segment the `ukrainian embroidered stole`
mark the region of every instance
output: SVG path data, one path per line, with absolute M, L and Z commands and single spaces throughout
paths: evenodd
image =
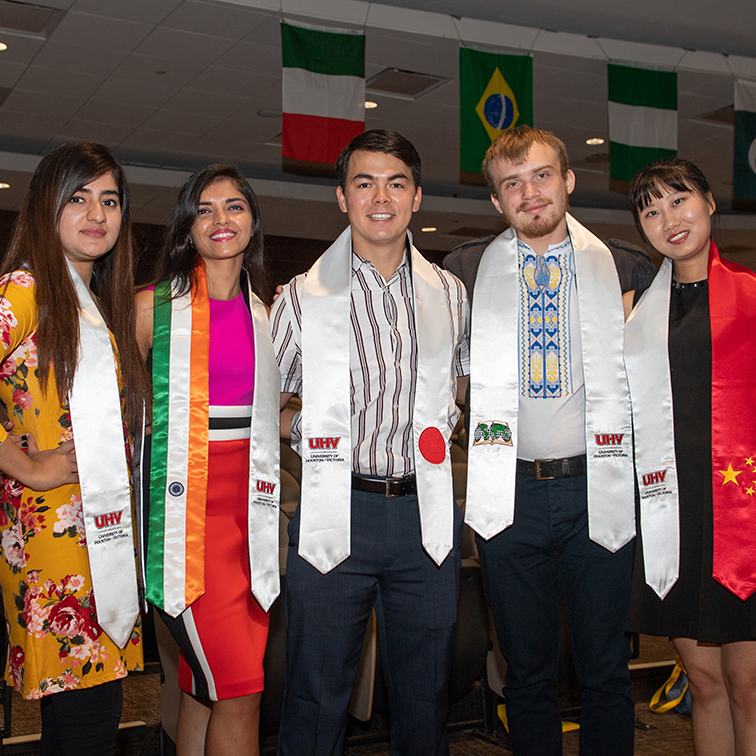
M 599 239 L 567 214 L 567 222 L 575 260 L 586 404 L 585 432 L 587 455 L 589 537 L 614 553 L 634 537 L 633 475 L 631 455 L 630 403 L 622 356 L 623 332 L 623 312 L 620 285 L 611 253 Z M 469 450 L 466 522 L 487 540 L 511 525 L 514 519 L 514 496 L 517 454 L 520 381 L 518 341 L 519 276 L 516 232 L 512 227 L 499 236 L 484 252 L 477 274 L 472 312 L 470 410 L 471 441 Z
M 124 430 L 115 360 L 109 331 L 89 291 L 72 264 L 67 260 L 70 276 L 79 299 L 80 329 L 79 360 L 69 397 L 69 403 L 80 485 L 88 554 L 97 614 L 97 621 L 107 635 L 122 649 L 127 643 L 139 613 L 135 552 L 132 523 L 130 478 L 126 456 Z
M 153 413 L 149 529 L 146 575 L 147 598 L 170 615 L 176 617 L 204 593 L 204 550 L 208 455 L 209 387 L 208 383 L 210 308 L 204 264 L 198 268 L 196 291 L 174 298 L 168 281 L 155 286 L 153 340 Z M 279 433 L 280 381 L 270 336 L 266 308 L 250 289 L 249 302 L 254 330 L 255 370 L 251 424 L 248 499 L 248 543 L 251 589 L 261 607 L 267 611 L 279 593 L 278 533 L 279 529 Z
M 350 339 L 352 256 L 351 231 L 349 227 L 308 271 L 302 288 L 302 477 L 299 554 L 324 574 L 328 572 L 350 555 L 351 464 Z M 449 417 L 455 411 L 452 368 L 456 345 L 452 338 L 453 331 L 442 281 L 413 245 L 410 249 L 418 362 L 412 429 L 423 547 L 440 566 L 453 546 L 453 497 L 449 451 Z
M 756 589 L 756 521 L 753 510 L 756 493 L 756 404 L 754 400 L 754 377 L 756 370 L 756 272 L 722 260 L 713 241 L 709 253 L 708 286 L 712 347 L 712 427 L 713 577 L 741 599 L 747 599 Z M 674 584 L 679 570 L 679 523 L 671 384 L 669 377 L 668 328 L 672 263 L 666 259 L 659 273 L 628 321 L 629 334 L 626 349 L 636 431 L 636 468 L 641 497 L 641 520 L 647 583 L 663 598 Z

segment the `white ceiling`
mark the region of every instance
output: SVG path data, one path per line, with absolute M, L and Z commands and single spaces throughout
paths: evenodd
M 281 171 L 280 143 L 281 119 L 259 117 L 258 110 L 281 108 L 280 5 L 287 19 L 318 21 L 343 17 L 352 27 L 361 12 L 367 20 L 366 76 L 393 67 L 446 77 L 450 81 L 415 102 L 371 94 L 380 107 L 367 112 L 366 127 L 395 128 L 414 142 L 423 160 L 424 203 L 415 225 L 435 225 L 440 230 L 426 246 L 448 250 L 477 229 L 495 231 L 501 227 L 483 189 L 459 186 L 458 38 L 424 30 L 449 24 L 454 34 L 469 28 L 500 30 L 507 48 L 533 48 L 535 125 L 555 131 L 566 143 L 577 174 L 576 214 L 598 218 L 606 231 L 632 237 L 622 195 L 609 192 L 608 163 L 595 155 L 605 149 L 586 146 L 586 137 L 607 136 L 606 77 L 605 41 L 590 42 L 600 51 L 586 56 L 586 37 L 559 36 L 560 46 L 551 44 L 555 30 L 666 46 L 670 57 L 686 57 L 684 48 L 729 53 L 734 57 L 690 55 L 706 62 L 679 69 L 679 154 L 700 162 L 709 176 L 721 207 L 728 210 L 731 192 L 733 127 L 700 118 L 733 103 L 731 66 L 756 73 L 756 4 L 751 0 L 727 0 L 714 11 L 711 2 L 661 3 L 656 0 L 582 0 L 569 4 L 554 0 L 503 3 L 497 0 L 385 0 L 380 4 L 341 0 L 36 0 L 36 5 L 65 11 L 61 21 L 48 37 L 5 32 L 0 2 L 0 38 L 10 46 L 0 54 L 0 87 L 10 90 L 0 109 L 0 181 L 9 181 L 11 189 L 0 192 L 0 209 L 17 209 L 37 157 L 63 141 L 89 139 L 108 143 L 130 168 L 136 220 L 164 224 L 175 196 L 175 187 L 188 170 L 224 159 L 238 162 L 259 193 L 266 233 L 333 239 L 345 222 L 332 199 L 334 182 L 294 177 Z M 379 19 L 381 13 L 411 20 L 413 32 L 399 31 Z M 749 217 L 725 221 L 743 232 L 756 228 L 756 219 Z M 460 12 L 488 23 L 475 25 L 447 17 Z M 664 60 L 665 49 L 648 47 L 649 56 Z M 578 54 L 563 54 L 572 45 Z

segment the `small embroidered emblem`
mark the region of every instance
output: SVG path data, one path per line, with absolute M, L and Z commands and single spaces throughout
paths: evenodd
M 168 487 L 168 491 L 170 495 L 176 497 L 181 496 L 184 492 L 184 488 L 183 484 L 177 481 L 173 481 Z
M 479 423 L 475 429 L 474 433 L 473 446 L 488 444 L 495 444 L 509 446 L 513 446 L 512 437 L 512 432 L 506 422 L 493 420 Z

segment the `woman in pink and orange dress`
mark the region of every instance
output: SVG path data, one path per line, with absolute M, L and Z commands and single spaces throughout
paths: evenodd
M 264 264 L 261 221 L 254 193 L 234 165 L 212 165 L 193 174 L 182 187 L 166 238 L 159 284 L 138 293 L 138 337 L 145 356 L 151 351 L 153 382 L 150 503 L 146 579 L 148 595 L 180 646 L 179 685 L 183 693 L 177 733 L 178 754 L 258 754 L 259 707 L 263 682 L 263 661 L 268 629 L 267 610 L 278 591 L 278 378 L 267 322 L 268 281 Z

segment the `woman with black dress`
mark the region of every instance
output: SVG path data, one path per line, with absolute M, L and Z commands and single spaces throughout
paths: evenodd
M 716 207 L 708 182 L 696 165 L 678 158 L 664 158 L 644 167 L 630 185 L 630 199 L 636 224 L 645 241 L 666 258 L 653 284 L 639 301 L 626 324 L 626 360 L 633 404 L 637 479 L 640 496 L 640 512 L 629 629 L 633 631 L 671 637 L 689 676 L 692 699 L 692 732 L 696 756 L 724 756 L 756 754 L 756 580 L 756 444 L 756 409 L 753 390 L 756 373 L 756 272 L 722 260 L 711 237 L 711 217 Z

